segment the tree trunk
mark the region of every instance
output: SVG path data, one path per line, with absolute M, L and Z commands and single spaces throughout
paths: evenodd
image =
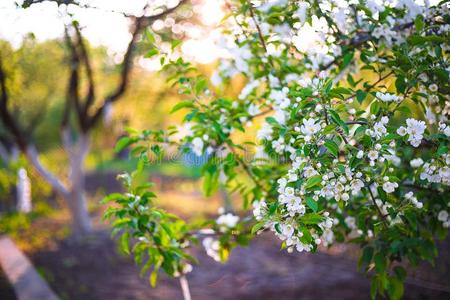
M 90 148 L 89 136 L 86 134 L 80 135 L 78 142 L 74 145 L 72 145 L 71 139 L 68 131 L 64 131 L 62 135 L 63 144 L 69 158 L 70 167 L 69 178 L 69 185 L 67 188 L 58 178 L 42 165 L 39 159 L 37 150 L 33 146 L 29 146 L 26 150 L 27 157 L 31 163 L 40 174 L 65 201 L 69 209 L 71 215 L 74 235 L 78 236 L 82 236 L 90 232 L 92 228 L 90 219 L 87 208 L 87 204 L 85 196 L 85 177 L 84 162 Z
M 68 150 L 70 165 L 70 177 L 71 189 L 68 196 L 68 203 L 72 217 L 74 234 L 80 236 L 90 232 L 92 228 L 91 223 L 87 208 L 87 203 L 85 195 L 85 177 L 84 162 L 90 148 L 90 140 L 88 135 L 86 134 L 80 136 L 75 149 Z
M 78 189 L 71 191 L 69 195 L 67 201 L 71 215 L 72 221 L 72 227 L 74 235 L 79 237 L 85 235 L 91 231 L 92 227 L 90 217 L 87 208 L 87 203 L 84 191 L 84 189 Z

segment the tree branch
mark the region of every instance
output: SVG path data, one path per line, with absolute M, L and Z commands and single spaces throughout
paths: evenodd
M 83 109 L 83 115 L 87 117 L 89 108 L 93 104 L 95 97 L 95 84 L 93 76 L 93 72 L 89 57 L 86 46 L 78 26 L 75 22 L 73 25 L 77 39 L 77 45 L 79 49 L 80 53 L 81 59 L 84 63 L 85 68 L 88 81 L 88 91 Z
M 72 40 L 69 34 L 67 26 L 65 29 L 65 40 L 70 52 L 70 74 L 68 87 L 66 97 L 67 97 L 66 106 L 74 104 L 77 114 L 78 121 L 80 127 L 83 132 L 87 128 L 85 127 L 86 119 L 80 102 L 79 87 L 79 79 L 80 57 L 77 47 Z M 67 125 L 70 109 L 67 107 L 64 113 L 63 120 L 63 124 Z
M 361 32 L 349 40 L 342 43 L 341 46 L 347 46 L 351 49 L 357 49 L 370 40 L 371 40 L 372 36 L 370 32 Z M 327 64 L 321 67 L 320 70 L 326 70 L 337 63 L 344 57 L 347 52 L 344 52 L 344 54 L 337 57 L 333 60 Z M 415 24 L 412 22 L 411 22 L 403 24 L 397 25 L 393 27 L 393 31 L 401 31 L 409 28 L 413 26 Z
M 58 6 L 64 4 L 71 4 L 78 5 L 79 3 L 78 1 L 74 0 L 25 0 L 23 4 L 20 6 L 23 8 L 27 8 L 32 5 L 48 1 L 49 2 L 55 2 Z
M 66 201 L 69 193 L 67 189 L 60 180 L 42 165 L 39 159 L 37 151 L 34 146 L 30 145 L 25 151 L 26 156 L 33 166 L 38 172 L 55 190 L 58 194 L 59 193 Z
M 381 218 L 382 222 L 384 227 L 387 228 L 386 219 L 386 217 L 382 212 L 380 208 L 376 202 L 375 198 L 370 188 L 370 185 L 368 185 L 367 188 L 368 191 L 372 202 L 375 207 L 377 211 L 377 212 Z

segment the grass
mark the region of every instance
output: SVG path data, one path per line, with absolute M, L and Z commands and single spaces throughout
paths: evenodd
M 0 234 L 7 234 L 15 241 L 19 248 L 26 252 L 32 252 L 43 248 L 47 248 L 49 243 L 55 238 L 60 239 L 67 237 L 70 231 L 69 224 L 69 219 L 67 213 L 60 210 L 53 209 L 44 202 L 36 202 L 32 212 L 28 214 L 18 213 L 17 212 L 4 214 L 0 215 Z

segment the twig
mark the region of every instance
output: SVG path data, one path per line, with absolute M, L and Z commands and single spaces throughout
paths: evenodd
M 266 53 L 268 52 L 267 49 L 266 44 L 264 38 L 262 34 L 262 32 L 258 23 L 255 16 L 252 4 L 250 1 L 248 1 L 250 14 L 253 21 L 257 30 L 258 34 L 258 36 L 263 47 Z
M 368 42 L 372 37 L 370 32 L 361 32 L 356 35 L 356 36 L 349 40 L 349 42 L 345 43 L 345 42 L 340 45 L 343 46 L 350 46 L 350 50 L 358 49 L 361 46 L 366 42 Z M 326 70 L 337 63 L 340 59 L 342 59 L 347 52 L 345 52 L 345 54 L 337 57 L 333 60 L 319 69 L 323 70 Z M 408 22 L 410 23 L 401 24 L 393 27 L 392 29 L 395 31 L 400 31 L 409 28 L 415 23 L 411 22 Z
M 233 146 L 228 141 L 227 145 L 235 157 L 236 159 L 243 168 L 245 172 L 246 172 L 255 184 L 257 186 L 262 190 L 266 192 L 268 192 L 259 182 L 252 172 L 249 167 L 239 156 L 236 152 Z
M 191 296 L 189 286 L 188 281 L 185 275 L 181 275 L 179 278 L 180 283 L 183 295 L 184 300 L 191 300 Z
M 367 185 L 367 189 L 370 195 L 371 201 L 372 199 L 373 204 L 376 208 L 378 213 L 381 218 L 385 228 L 387 228 L 387 226 L 385 222 L 386 217 L 382 212 L 381 210 L 377 204 L 375 200 L 375 198 L 370 188 L 370 184 L 368 187 Z

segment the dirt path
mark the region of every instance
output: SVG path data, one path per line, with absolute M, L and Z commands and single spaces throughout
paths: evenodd
M 16 297 L 12 286 L 11 285 L 0 267 L 0 299 L 12 300 L 16 300 Z
M 341 255 L 288 253 L 279 251 L 271 236 L 263 236 L 254 241 L 249 248 L 238 248 L 232 253 L 229 263 L 224 265 L 215 262 L 198 249 L 194 250 L 201 262 L 188 277 L 191 287 L 193 299 L 309 299 L 369 299 L 369 280 L 356 271 L 356 262 Z M 153 289 L 149 287 L 147 278 L 139 278 L 137 269 L 129 258 L 120 255 L 114 250 L 115 246 L 106 231 L 99 231 L 83 244 L 74 244 L 67 241 L 60 242 L 55 250 L 36 253 L 32 259 L 62 299 L 105 300 L 125 299 L 129 300 L 152 299 L 181 299 L 178 281 L 162 276 L 158 282 L 157 288 Z M 450 294 L 408 284 L 406 288 L 406 299 L 450 299 Z

